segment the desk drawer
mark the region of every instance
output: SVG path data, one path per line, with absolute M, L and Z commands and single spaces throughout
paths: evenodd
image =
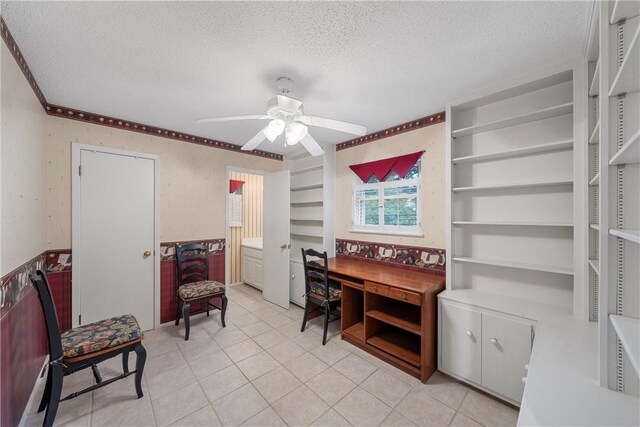
M 420 294 L 414 292 L 402 290 L 395 288 L 389 288 L 388 296 L 395 299 L 418 305 L 421 305 L 421 298 Z
M 367 282 L 369 281 L 365 282 L 365 291 L 377 294 L 384 296 L 388 296 L 389 294 L 389 287 L 385 285 L 383 285 L 373 282 Z

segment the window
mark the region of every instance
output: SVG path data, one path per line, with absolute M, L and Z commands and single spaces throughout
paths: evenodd
M 419 194 L 420 184 L 420 161 L 417 161 L 403 179 L 394 172 L 382 183 L 374 175 L 364 184 L 359 177 L 354 175 L 353 188 L 353 222 L 352 231 L 397 234 L 421 234 Z

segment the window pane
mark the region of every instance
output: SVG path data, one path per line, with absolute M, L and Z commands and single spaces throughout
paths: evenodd
M 365 200 L 365 220 L 364 224 L 369 225 L 379 225 L 378 206 L 378 200 Z
M 395 226 L 417 226 L 417 211 L 416 200 L 415 196 L 410 198 L 403 198 L 385 199 L 384 212 L 384 225 Z
M 378 190 L 376 189 L 366 189 L 368 190 L 363 190 L 363 193 L 364 197 L 369 198 L 373 197 L 377 198 L 378 196 Z
M 413 185 L 411 186 L 402 186 L 387 188 L 384 189 L 384 196 L 407 195 L 415 195 L 417 192 L 417 186 Z

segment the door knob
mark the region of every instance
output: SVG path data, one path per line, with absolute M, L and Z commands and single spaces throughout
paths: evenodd
M 145 258 L 151 256 L 152 252 L 149 250 L 148 250 L 144 252 L 143 255 Z
M 471 337 L 473 334 L 471 330 L 466 330 L 465 333 L 467 336 Z
M 490 342 L 495 345 L 496 343 L 497 345 L 498 341 L 496 338 L 492 338 L 491 337 Z
M 291 244 L 287 244 L 287 249 L 290 249 L 291 248 Z
M 282 249 L 287 249 L 287 244 L 281 244 L 280 247 Z

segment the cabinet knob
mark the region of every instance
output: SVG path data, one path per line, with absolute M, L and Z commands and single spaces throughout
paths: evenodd
M 522 382 L 525 383 L 526 383 L 527 377 L 522 377 Z
M 495 338 L 491 338 L 490 341 L 492 344 L 497 344 L 498 342 L 499 341 Z
M 466 336 L 467 336 L 471 337 L 473 334 L 471 330 L 466 330 L 465 332 Z
M 525 364 L 525 365 L 524 367 L 527 372 L 529 369 L 529 364 Z

